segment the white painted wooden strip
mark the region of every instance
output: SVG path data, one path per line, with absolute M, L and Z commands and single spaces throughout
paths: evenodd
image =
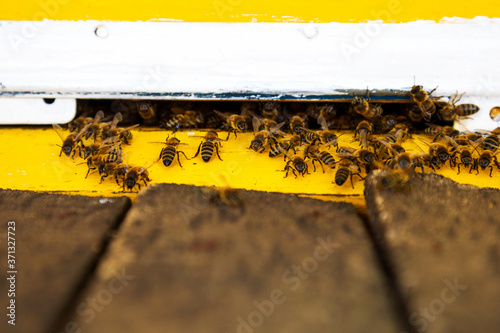
M 364 23 L 290 23 L 286 24 L 266 23 L 204 23 L 57 21 L 31 22 L 15 21 L 0 21 L 0 96 L 48 96 L 59 93 L 66 97 L 115 98 L 223 98 L 233 96 L 254 97 L 260 94 L 277 97 L 292 96 L 299 98 L 346 95 L 350 90 L 384 90 L 388 94 L 404 95 L 415 81 L 429 90 L 439 86 L 434 95 L 448 96 L 457 91 L 467 93 L 466 97 L 480 102 L 488 100 L 491 105 L 500 105 L 500 68 L 497 63 L 500 46 L 500 20 L 479 18 L 451 23 L 416 22 L 400 24 Z
M 0 99 L 0 124 L 51 124 L 55 123 L 59 124 L 66 123 L 72 120 L 76 113 L 76 100 L 72 98 L 59 98 L 51 100 L 45 100 L 41 98 L 14 98 L 4 97 Z

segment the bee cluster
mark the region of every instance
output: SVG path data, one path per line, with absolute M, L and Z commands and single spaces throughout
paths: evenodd
M 96 112 L 95 117 L 86 117 L 82 116 L 78 117 L 68 124 L 69 135 L 64 136 L 62 128 L 54 123 L 53 127 L 61 138 L 62 142 L 60 157 L 63 153 L 68 157 L 74 158 L 76 154 L 85 161 L 88 167 L 86 178 L 92 170 L 97 170 L 100 176 L 101 183 L 108 177 L 113 175 L 117 184 L 124 189 L 133 190 L 136 186 L 140 188 L 140 180 L 147 186 L 147 181 L 150 181 L 146 167 L 131 166 L 123 162 L 123 157 L 122 144 L 130 145 L 133 136 L 130 130 L 140 125 L 137 124 L 123 129 L 117 126 L 123 118 L 121 113 L 116 113 L 112 119 L 106 119 L 103 111 Z
M 480 108 L 472 104 L 457 104 L 462 95 L 455 94 L 447 102 L 440 101 L 424 90 L 422 86 L 415 85 L 409 93 L 413 103 L 373 104 L 368 97 L 354 96 L 350 102 L 323 103 L 249 102 L 203 102 L 129 101 L 122 100 L 110 102 L 106 105 L 99 105 L 94 101 L 88 101 L 80 104 L 80 116 L 69 124 L 70 135 L 63 139 L 62 153 L 73 157 L 77 154 L 86 160 L 89 171 L 97 170 L 103 180 L 110 175 L 114 175 L 116 182 L 125 189 L 133 190 L 141 181 L 145 186 L 149 180 L 147 166 L 133 168 L 123 163 L 121 145 L 130 143 L 132 137 L 130 130 L 140 123 L 144 126 L 156 126 L 173 132 L 173 136 L 168 136 L 158 159 L 168 168 L 176 159 L 181 166 L 180 155 L 190 160 L 179 148 L 183 144 L 174 135 L 179 130 L 208 129 L 193 158 L 201 155 L 203 162 L 208 162 L 215 156 L 222 160 L 219 153 L 223 141 L 229 140 L 232 133 L 236 140 L 238 134 L 253 131 L 253 138 L 248 144 L 248 149 L 258 153 L 266 152 L 271 159 L 283 155 L 285 176 L 304 176 L 320 167 L 322 172 L 335 170 L 332 180 L 338 187 L 343 185 L 349 180 L 354 188 L 353 177 L 363 178 L 374 169 L 385 169 L 387 176 L 382 179 L 381 186 L 399 190 L 405 186 L 410 178 L 418 172 L 435 171 L 446 166 L 457 169 L 458 174 L 465 168 L 470 173 L 485 170 L 492 176 L 493 167 L 500 169 L 496 156 L 499 145 L 500 129 L 485 133 L 461 133 L 452 127 L 452 122 L 476 113 Z M 403 145 L 416 133 L 427 135 L 429 140 L 419 140 L 424 145 L 420 152 L 407 152 Z M 352 134 L 352 146 L 339 146 L 338 136 Z M 225 139 L 218 138 L 220 130 L 228 133 Z M 118 122 L 126 125 L 137 124 L 124 128 L 117 128 Z M 59 131 L 61 127 L 53 125 Z

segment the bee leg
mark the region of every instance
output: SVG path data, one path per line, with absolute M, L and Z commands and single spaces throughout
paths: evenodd
M 289 167 L 288 162 L 283 171 L 286 171 L 286 173 L 284 177 L 282 178 L 287 178 L 289 170 Z
M 463 163 L 458 163 L 457 165 L 458 171 L 457 175 L 460 174 L 460 165 Z
M 203 143 L 203 141 L 202 141 L 199 146 L 197 151 L 194 157 L 192 158 L 195 158 L 199 155 L 201 147 Z
M 490 171 L 489 176 L 492 177 L 492 172 L 493 168 L 494 167 L 490 166 Z
M 102 177 L 101 175 L 100 183 L 102 183 L 107 176 L 108 175 L 103 175 Z
M 308 164 L 306 163 L 305 169 L 304 169 L 306 174 L 310 174 L 308 171 Z M 302 175 L 304 176 L 304 172 Z
M 324 174 L 325 172 L 325 168 L 324 170 L 323 164 L 319 159 L 318 162 L 322 168 L 323 172 Z
M 265 149 L 265 147 L 262 147 L 262 148 L 259 153 L 262 153 Z
M 231 128 L 229 131 L 228 129 L 228 134 L 226 140 L 227 142 L 229 138 L 231 133 Z
M 189 160 L 191 159 L 187 157 L 183 151 L 178 151 L 178 155 L 180 153 L 182 153 L 187 160 Z
M 296 180 L 297 176 L 297 175 L 294 168 L 292 167 L 290 167 L 292 171 L 293 175 L 294 174 Z
M 313 158 L 312 163 L 314 172 L 316 172 L 315 161 Z
M 218 149 L 219 144 L 217 143 L 216 142 L 215 147 L 216 153 L 219 159 L 219 160 L 223 161 L 220 156 L 219 153 L 219 147 Z

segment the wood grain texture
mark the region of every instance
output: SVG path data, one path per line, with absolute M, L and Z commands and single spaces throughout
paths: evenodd
M 16 257 L 16 326 L 7 325 L 5 310 L 6 303 L 2 301 L 2 320 L 0 325 L 2 332 L 49 332 L 88 274 L 90 268 L 94 265 L 105 239 L 130 205 L 129 198 L 108 198 L 72 196 L 21 191 L 0 190 L 1 231 L 0 244 L 1 261 L 0 266 L 0 283 L 1 299 L 5 301 L 7 293 L 7 221 L 15 221 Z
M 85 332 L 283 332 L 400 332 L 390 295 L 370 242 L 361 221 L 350 204 L 327 202 L 283 194 L 249 191 L 240 191 L 245 206 L 225 206 L 209 202 L 197 186 L 161 184 L 150 186 L 141 193 L 100 265 L 90 287 L 80 301 L 86 313 L 73 318 Z M 93 311 L 89 301 L 107 293 L 111 284 L 116 284 L 118 271 L 128 277 L 121 291 L 114 293 L 111 301 L 98 302 L 99 311 Z
M 384 175 L 382 171 L 377 171 L 367 179 L 365 192 L 371 224 L 377 239 L 384 248 L 395 275 L 401 293 L 407 302 L 410 314 L 408 319 L 412 322 L 416 331 L 433 333 L 450 332 L 498 332 L 500 321 L 498 314 L 500 307 L 500 213 L 500 191 L 488 188 L 479 188 L 469 185 L 461 185 L 441 176 L 433 174 L 418 175 L 410 181 L 406 191 L 380 190 L 381 179 Z

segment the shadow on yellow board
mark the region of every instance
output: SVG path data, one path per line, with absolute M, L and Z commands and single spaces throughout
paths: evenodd
M 296 177 L 291 173 L 285 178 L 283 157 L 269 158 L 267 150 L 263 153 L 256 153 L 248 148 L 253 137 L 251 133 L 239 134 L 236 140 L 232 135 L 228 142 L 223 141 L 220 150 L 221 161 L 215 156 L 207 163 L 202 161 L 201 156 L 193 158 L 205 132 L 177 132 L 176 137 L 188 145 L 178 146 L 192 160 L 187 160 L 181 155 L 182 169 L 176 160 L 169 168 L 157 161 L 161 150 L 165 145 L 161 144 L 171 132 L 153 129 L 133 130 L 134 137 L 131 145 L 124 147 L 125 159 L 130 165 L 141 166 L 154 163 L 148 170 L 153 183 L 172 183 L 202 186 L 227 186 L 251 190 L 292 193 L 324 200 L 353 202 L 356 206 L 364 206 L 364 184 L 355 177 L 353 190 L 349 180 L 341 187 L 333 183 L 335 171 L 327 168 L 324 174 L 319 167 L 315 173 L 309 162 L 310 174 Z M 124 192 L 111 175 L 100 184 L 100 176 L 96 173 L 92 173 L 85 179 L 88 168 L 81 158 L 70 159 L 63 154 L 59 158 L 61 140 L 52 128 L 2 128 L 0 132 L 0 141 L 2 145 L 0 152 L 1 165 L 0 178 L 0 188 L 98 196 L 130 196 L 134 201 L 138 192 Z M 445 167 L 438 172 L 458 182 L 487 187 L 498 187 L 498 170 L 494 170 L 493 179 L 483 170 L 479 174 L 462 172 L 457 176 L 457 170 Z M 405 142 L 404 146 L 408 152 L 418 152 L 426 146 L 420 141 L 429 139 L 418 137 L 414 140 Z M 359 143 L 352 143 L 352 133 L 339 136 L 339 144 L 356 147 Z M 225 140 L 227 133 L 221 132 L 219 137 Z
M 470 1 L 390 0 L 359 0 L 354 3 L 343 1 L 319 0 L 282 2 L 278 1 L 250 0 L 198 0 L 194 1 L 152 0 L 145 1 L 119 0 L 103 0 L 99 1 L 85 0 L 25 0 L 20 2 L 4 1 L 0 4 L 0 20 L 23 20 L 40 21 L 45 19 L 52 20 L 159 21 L 204 22 L 319 22 L 323 23 L 336 22 L 364 22 L 372 20 L 382 20 L 387 23 L 411 22 L 417 20 L 426 20 L 439 21 L 446 17 L 473 18 L 477 16 L 500 17 L 500 8 L 495 0 L 477 1 Z

